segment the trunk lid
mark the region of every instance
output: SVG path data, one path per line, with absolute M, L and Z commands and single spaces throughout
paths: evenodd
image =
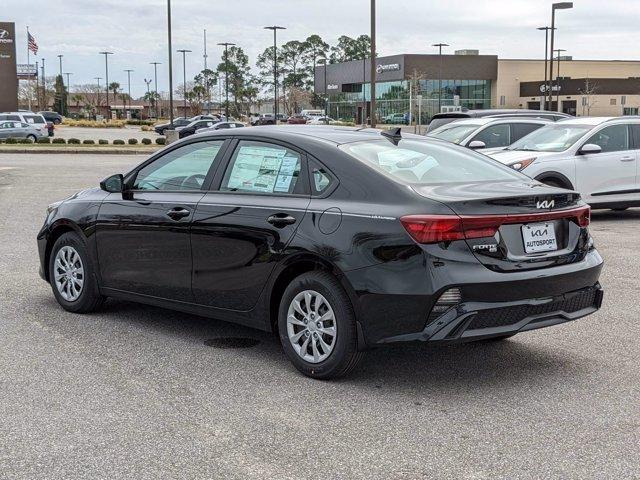
M 587 229 L 582 227 L 585 206 L 578 193 L 544 185 L 534 182 L 510 181 L 506 182 L 482 182 L 466 184 L 428 185 L 413 186 L 414 190 L 422 196 L 445 204 L 459 216 L 466 227 L 484 223 L 499 225 L 494 235 L 480 238 L 466 238 L 466 242 L 477 259 L 489 269 L 500 272 L 519 271 L 542 268 L 580 261 L 587 254 L 589 237 Z

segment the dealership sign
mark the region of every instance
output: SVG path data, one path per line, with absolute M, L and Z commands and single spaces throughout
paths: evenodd
M 17 78 L 22 79 L 32 79 L 38 77 L 38 72 L 35 64 L 17 64 Z
M 18 106 L 17 95 L 18 82 L 16 80 L 17 75 L 16 68 L 15 24 L 11 22 L 0 22 L 0 111 L 16 111 Z
M 395 63 L 391 64 L 385 64 L 377 65 L 376 70 L 376 72 L 380 74 L 385 72 L 392 71 L 397 71 L 401 70 L 400 64 L 398 63 Z
M 12 44 L 14 40 L 11 36 L 10 32 L 6 29 L 1 29 L 0 27 L 0 44 Z
M 549 91 L 549 89 L 547 85 L 543 84 L 541 85 L 540 86 L 540 91 L 541 93 L 545 93 Z M 551 91 L 554 92 L 558 92 L 561 90 L 561 86 L 559 85 L 554 85 L 551 87 Z
M 336 84 L 328 84 L 327 86 L 327 90 L 336 90 L 340 87 Z

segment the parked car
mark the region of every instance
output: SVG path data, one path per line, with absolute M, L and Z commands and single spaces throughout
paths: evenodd
M 189 125 L 192 121 L 188 118 L 182 117 L 174 118 L 173 125 L 169 122 L 164 124 L 156 125 L 154 129 L 158 135 L 164 135 L 167 129 L 176 129 L 179 127 L 183 127 Z
M 29 124 L 39 131 L 40 136 L 44 136 L 49 134 L 49 130 L 45 119 L 42 115 L 27 111 L 20 111 L 16 112 L 8 112 L 0 113 L 0 121 L 5 120 L 9 120 L 18 121 Z
M 536 130 L 550 123 L 549 120 L 534 118 L 512 117 L 485 117 L 458 121 L 445 125 L 428 133 L 427 135 L 455 143 L 470 148 L 478 150 L 497 148 L 504 148 L 523 137 Z
M 41 111 L 37 113 L 41 115 L 45 118 L 46 121 L 51 122 L 56 125 L 58 125 L 62 123 L 63 119 L 62 115 L 56 112 L 50 111 Z
M 238 122 L 219 122 L 209 127 L 204 128 L 197 131 L 198 134 L 211 131 L 217 130 L 239 128 L 246 126 L 242 123 Z
M 323 125 L 335 123 L 335 120 L 330 117 L 326 116 L 323 116 L 319 117 L 314 117 L 307 122 L 308 124 L 313 125 Z
M 48 134 L 44 133 L 34 125 L 23 122 L 17 121 L 0 120 L 0 138 L 4 139 L 9 138 L 28 138 L 35 141 Z
M 559 112 L 537 110 L 517 109 L 479 109 L 477 110 L 464 110 L 455 112 L 439 113 L 433 115 L 427 129 L 428 133 L 429 132 L 446 124 L 456 121 L 470 118 L 514 116 L 521 116 L 531 118 L 541 118 L 553 121 L 563 120 L 569 118 L 575 118 L 570 115 Z
M 278 115 L 277 113 L 277 118 L 278 122 L 286 122 L 288 119 L 288 115 L 280 113 Z
M 300 114 L 296 114 L 289 117 L 287 121 L 288 124 L 306 124 L 307 122 L 307 117 L 304 116 Z
M 489 153 L 491 157 L 548 185 L 579 191 L 584 199 L 594 208 L 626 209 L 631 206 L 640 206 L 640 189 L 638 185 L 638 164 L 640 160 L 640 117 L 583 117 L 551 124 L 539 129 L 504 149 Z
M 388 124 L 404 125 L 408 124 L 408 120 L 406 115 L 401 113 L 394 113 L 383 117 L 383 123 Z
M 195 120 L 184 126 L 178 127 L 175 129 L 178 134 L 179 138 L 184 138 L 195 133 L 199 130 L 212 127 L 218 122 L 214 120 L 208 119 L 201 120 Z
M 254 125 L 256 126 L 265 125 L 275 125 L 276 123 L 274 114 L 261 114 L 259 118 L 255 123 Z
M 449 343 L 506 338 L 520 332 L 572 321 L 596 311 L 602 303 L 602 290 L 598 281 L 603 262 L 588 233 L 589 209 L 577 193 L 545 186 L 476 152 L 444 141 L 394 131 L 328 127 L 287 126 L 213 131 L 183 139 L 158 152 L 126 174 L 116 174 L 62 202 L 50 205 L 38 239 L 41 276 L 49 282 L 58 304 L 70 312 L 85 313 L 97 309 L 107 297 L 121 298 L 235 322 L 277 333 L 286 355 L 303 374 L 322 380 L 346 374 L 358 363 L 365 349 L 394 342 L 415 341 Z

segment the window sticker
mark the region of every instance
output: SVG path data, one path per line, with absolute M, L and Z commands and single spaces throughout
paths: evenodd
M 283 149 L 276 149 L 268 147 L 242 146 L 239 151 L 228 181 L 228 189 L 234 189 L 249 190 L 269 193 L 274 191 L 283 158 L 287 152 Z
M 295 173 L 297 169 L 298 161 L 298 157 L 288 155 L 283 158 L 278 175 L 274 188 L 273 192 L 289 192 L 290 187 Z

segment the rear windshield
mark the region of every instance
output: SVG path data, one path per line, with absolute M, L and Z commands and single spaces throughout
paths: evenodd
M 430 131 L 428 135 L 432 136 L 454 143 L 458 144 L 463 141 L 466 137 L 480 127 L 480 125 L 469 125 L 471 124 L 460 125 L 455 123 L 450 126 L 445 126 L 433 131 Z
M 39 124 L 43 124 L 46 123 L 44 118 L 40 115 L 24 115 L 24 119 L 29 123 Z
M 569 125 L 562 122 L 552 125 L 548 125 L 533 132 L 512 144 L 507 150 L 535 151 L 542 152 L 561 152 L 566 150 L 574 144 L 594 126 L 590 125 Z
M 433 118 L 429 124 L 428 129 L 430 131 L 434 130 L 442 126 L 461 119 L 467 118 L 469 117 L 441 117 L 437 118 Z
M 406 139 L 400 140 L 397 146 L 385 139 L 350 143 L 339 146 L 343 151 L 385 175 L 406 184 L 440 184 L 524 180 L 529 178 L 514 170 L 473 151 L 463 148 L 435 141 Z

